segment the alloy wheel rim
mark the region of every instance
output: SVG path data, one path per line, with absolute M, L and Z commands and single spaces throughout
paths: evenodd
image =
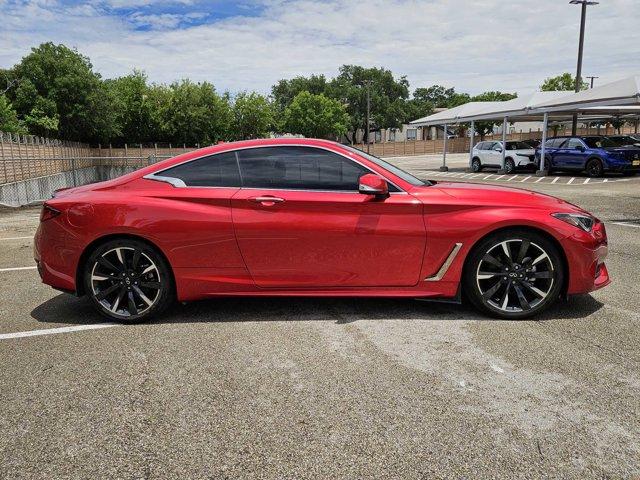
M 162 286 L 159 270 L 155 263 L 139 249 L 131 247 L 117 247 L 104 253 L 96 260 L 91 271 L 91 284 L 93 296 L 110 314 L 122 317 L 128 317 L 145 313 L 154 305 L 159 297 Z
M 478 288 L 485 304 L 504 312 L 513 313 L 530 311 L 538 306 L 547 298 L 553 287 L 555 274 L 554 266 L 550 257 L 543 248 L 527 239 L 510 239 L 498 243 L 489 249 L 479 263 L 476 273 L 476 280 Z

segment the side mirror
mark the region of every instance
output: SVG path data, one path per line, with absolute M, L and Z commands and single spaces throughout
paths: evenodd
M 381 177 L 375 174 L 363 174 L 359 179 L 359 193 L 367 195 L 374 195 L 377 197 L 387 197 L 389 194 L 387 181 Z

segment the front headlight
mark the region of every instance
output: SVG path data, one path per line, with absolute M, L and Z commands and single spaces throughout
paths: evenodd
M 575 226 L 587 232 L 591 232 L 594 225 L 595 221 L 594 217 L 587 215 L 583 214 L 569 213 L 553 213 L 552 216 L 560 220 Z

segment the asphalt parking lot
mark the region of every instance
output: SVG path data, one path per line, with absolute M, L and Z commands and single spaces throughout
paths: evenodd
M 178 305 L 154 324 L 123 326 L 102 323 L 87 302 L 42 286 L 32 263 L 32 239 L 38 220 L 38 209 L 0 210 L 0 478 L 354 478 L 361 477 L 454 478 L 638 478 L 640 474 L 640 313 L 640 178 L 588 183 L 580 181 L 519 181 L 516 186 L 556 195 L 589 210 L 606 222 L 610 241 L 608 267 L 614 283 L 603 290 L 563 302 L 535 321 L 497 321 L 488 319 L 463 306 L 410 300 L 368 299 L 226 299 Z M 458 178 L 433 171 L 441 161 L 434 156 L 391 160 L 424 178 L 505 184 L 505 180 L 488 177 Z M 464 175 L 465 156 L 451 158 L 452 172 Z

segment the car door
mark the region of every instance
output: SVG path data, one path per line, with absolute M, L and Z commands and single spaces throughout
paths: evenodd
M 486 165 L 494 167 L 500 167 L 502 159 L 502 147 L 500 142 L 492 142 L 488 145 L 488 149 L 486 151 L 486 158 L 487 156 Z
M 564 141 L 556 153 L 556 157 L 559 164 L 564 168 L 572 170 L 582 170 L 584 167 L 586 155 L 585 153 L 586 147 L 580 138 L 568 138 L 565 142 Z
M 414 197 L 390 185 L 393 190 L 386 199 L 358 193 L 358 178 L 370 170 L 336 152 L 305 146 L 275 146 L 238 150 L 238 157 L 244 187 L 232 197 L 232 214 L 238 244 L 247 267 L 259 287 L 294 288 L 409 286 L 417 284 L 426 243 L 422 204 Z
M 558 164 L 556 160 L 557 147 L 562 144 L 566 140 L 563 138 L 553 138 L 547 140 L 545 144 L 545 166 L 550 169 L 552 168 L 559 169 L 561 168 Z

